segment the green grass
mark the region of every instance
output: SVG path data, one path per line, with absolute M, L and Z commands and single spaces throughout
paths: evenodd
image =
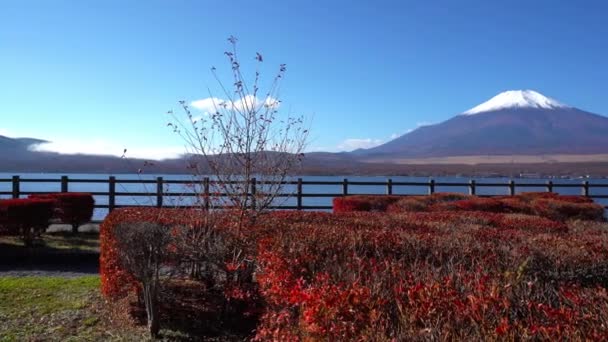
M 135 335 L 131 332 L 108 328 L 108 320 L 103 311 L 103 306 L 99 291 L 99 276 L 85 276 L 73 278 L 49 277 L 0 277 L 0 341 L 39 341 L 43 340 L 56 341 L 86 341 L 109 340 L 140 340 L 143 336 L 140 329 Z

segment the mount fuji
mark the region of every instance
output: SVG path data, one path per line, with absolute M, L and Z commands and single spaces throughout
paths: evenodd
M 386 160 L 396 158 L 419 158 L 465 156 L 536 155 L 558 154 L 585 155 L 608 153 L 608 118 L 569 106 L 532 90 L 513 90 L 501 93 L 487 101 L 442 123 L 422 127 L 377 147 L 352 152 L 359 157 L 379 157 Z

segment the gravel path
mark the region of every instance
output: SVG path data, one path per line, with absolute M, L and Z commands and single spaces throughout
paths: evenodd
M 75 277 L 90 275 L 99 275 L 99 267 L 97 262 L 76 262 L 75 263 L 65 264 L 42 264 L 38 263 L 34 264 L 20 263 L 14 263 L 10 265 L 0 265 L 0 277 L 7 276 L 17 276 L 21 277 L 30 276 L 42 276 Z
M 0 277 L 11 276 L 23 277 L 30 276 L 45 276 L 64 277 L 68 278 L 91 275 L 99 275 L 98 254 L 92 253 L 87 254 L 66 256 L 57 260 L 31 260 L 27 261 L 21 260 L 0 260 Z M 72 226 L 61 224 L 51 224 L 47 230 L 50 233 L 63 231 L 70 232 Z M 78 228 L 80 232 L 99 232 L 99 224 L 86 224 Z M 54 255 L 48 257 L 57 259 Z

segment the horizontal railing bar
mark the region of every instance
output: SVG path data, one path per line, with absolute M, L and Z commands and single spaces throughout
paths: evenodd
M 341 181 L 302 181 L 301 185 L 341 185 L 344 183 Z M 353 184 L 351 183 L 349 182 L 349 184 Z
M 357 181 L 347 181 L 348 185 L 352 185 L 369 186 L 386 186 L 387 184 L 387 182 L 386 181 L 382 182 L 375 182 Z M 344 184 L 343 182 L 339 182 L 335 185 L 340 185 Z
M 115 183 L 118 184 L 154 184 L 158 181 L 154 180 L 142 180 L 122 179 L 117 179 L 119 178 L 115 179 Z
M 178 208 L 203 208 L 203 204 L 199 205 L 188 205 L 168 206 L 162 207 L 167 209 Z M 156 208 L 156 205 L 140 205 L 126 204 L 122 205 L 118 204 L 113 207 L 118 208 L 141 207 L 152 207 Z M 334 206 L 302 206 L 299 208 L 306 209 L 332 209 Z M 268 209 L 297 209 L 299 206 L 269 206 Z M 97 209 L 108 209 L 110 205 L 95 205 L 94 208 Z M 213 208 L 220 209 L 227 208 L 230 206 L 214 206 Z
M 428 187 L 430 184 L 430 182 L 399 182 L 395 181 L 391 183 L 394 186 L 424 186 Z M 385 185 L 387 184 L 385 183 L 384 183 Z
M 115 183 L 134 184 L 154 184 L 158 180 L 146 179 L 125 179 L 115 178 Z M 19 182 L 36 183 L 40 183 L 51 182 L 49 183 L 61 182 L 61 178 L 20 178 Z M 95 179 L 67 178 L 68 183 L 108 183 L 108 179 Z M 307 185 L 342 185 L 344 181 L 309 181 L 303 180 L 300 184 Z M 180 180 L 164 179 L 162 184 L 194 184 L 203 183 L 203 179 L 197 180 Z M 380 185 L 386 185 L 389 181 L 346 181 L 351 185 L 367 185 L 371 186 Z M 391 185 L 398 186 L 428 186 L 431 182 L 403 182 L 393 181 Z M 435 182 L 435 186 L 464 186 L 469 185 L 469 182 Z M 298 185 L 298 181 L 286 181 L 282 182 L 272 181 L 258 181 L 257 184 L 273 184 Z M 584 183 L 556 183 L 552 183 L 554 187 L 582 187 Z M 546 186 L 548 183 L 521 183 L 515 182 L 515 186 L 539 187 Z M 484 183 L 478 182 L 475 186 L 508 186 L 509 182 L 501 183 Z M 589 187 L 608 187 L 608 184 L 589 183 Z M 10 183 L 13 179 L 0 179 L 0 182 Z M 236 184 L 244 181 L 231 181 L 223 183 L 232 184 Z M 208 180 L 211 185 L 221 181 L 213 180 Z
M 25 183 L 57 183 L 61 182 L 61 179 L 60 178 L 54 179 L 44 179 L 20 178 L 19 181 Z
M 468 186 L 471 184 L 469 183 L 440 183 L 438 182 L 434 184 L 436 187 L 443 186 Z
M 76 179 L 68 178 L 68 183 L 107 183 L 110 181 L 107 179 Z
M 477 183 L 476 181 L 475 186 L 478 187 L 508 187 L 511 185 L 508 183 Z M 516 185 L 517 187 L 517 184 Z
M 560 184 L 552 183 L 552 186 L 555 188 L 581 188 L 585 185 L 581 184 Z M 591 189 L 591 184 L 590 187 Z M 546 184 L 545 185 L 546 187 Z

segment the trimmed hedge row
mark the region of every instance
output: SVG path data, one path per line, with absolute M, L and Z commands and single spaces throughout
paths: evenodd
M 46 229 L 53 214 L 54 201 L 45 199 L 11 199 L 9 200 L 0 200 L 0 234 L 5 235 L 14 235 L 21 236 L 28 246 L 32 242 L 33 238 L 39 235 Z
M 528 214 L 449 210 L 419 212 L 405 211 L 389 213 L 371 212 L 322 213 L 316 212 L 273 212 L 259 217 L 252 226 L 248 226 L 237 241 L 256 270 L 255 283 L 231 284 L 223 289 L 227 301 L 238 299 L 263 308 L 256 331 L 256 340 L 394 340 L 439 339 L 472 340 L 523 339 L 608 339 L 608 330 L 603 322 L 608 321 L 608 232 L 585 221 L 564 222 Z M 101 258 L 102 292 L 110 298 L 124 294 L 135 287 L 133 279 L 120 267 L 112 230 L 121 223 L 149 221 L 163 223 L 170 229 L 176 226 L 199 227 L 205 217 L 202 211 L 177 209 L 129 208 L 112 211 L 101 227 Z M 237 271 L 242 265 L 232 263 L 228 257 L 224 260 L 226 271 Z M 233 222 L 232 212 L 223 212 L 226 228 Z M 462 201 L 458 196 L 442 195 L 453 202 Z M 226 238 L 238 235 L 229 229 Z M 199 246 L 203 254 L 207 247 Z
M 35 237 L 39 236 L 48 226 L 53 219 L 72 225 L 72 229 L 75 233 L 79 225 L 90 221 L 93 215 L 94 203 L 93 195 L 86 193 L 52 193 L 54 194 L 32 195 L 25 199 L 16 199 L 0 200 L 0 234 L 9 235 L 20 235 L 29 246 Z
M 603 340 L 608 338 L 608 330 L 604 324 L 608 316 L 608 295 L 606 289 L 608 277 L 608 232 L 592 228 L 575 228 L 572 233 L 560 228 L 565 224 L 542 218 L 510 214 L 490 214 L 482 212 L 429 212 L 390 215 L 371 213 L 336 214 L 324 220 L 291 219 L 276 227 L 283 233 L 260 242 L 257 261 L 261 270 L 257 277 L 262 295 L 267 302 L 267 309 L 257 330 L 259 340 L 533 340 Z M 539 229 L 544 224 L 550 229 Z
M 30 195 L 29 198 L 51 200 L 54 204 L 54 213 L 53 218 L 57 219 L 61 222 L 72 226 L 72 230 L 75 234 L 79 226 L 90 221 L 93 215 L 95 202 L 93 196 L 89 193 L 51 193 L 49 194 L 40 194 Z
M 594 220 L 599 221 L 604 220 L 604 209 L 601 205 L 594 203 L 592 199 L 582 196 L 559 195 L 554 193 L 524 193 L 514 196 L 502 196 L 490 198 L 451 193 L 438 193 L 427 196 L 376 196 L 358 195 L 333 198 L 333 213 L 363 211 L 375 211 L 396 213 L 407 212 L 478 211 L 500 213 L 512 213 L 531 214 L 561 221 L 572 219 Z

